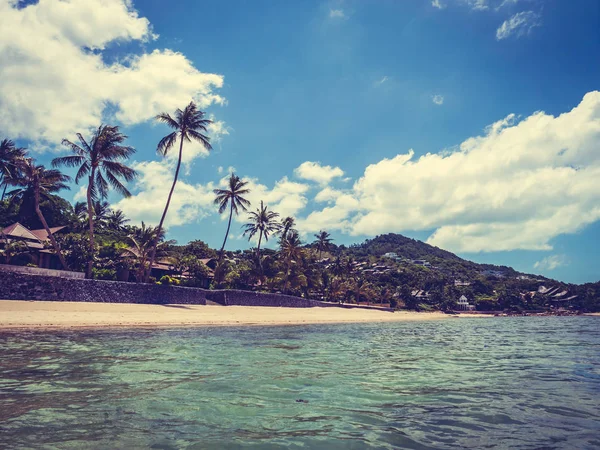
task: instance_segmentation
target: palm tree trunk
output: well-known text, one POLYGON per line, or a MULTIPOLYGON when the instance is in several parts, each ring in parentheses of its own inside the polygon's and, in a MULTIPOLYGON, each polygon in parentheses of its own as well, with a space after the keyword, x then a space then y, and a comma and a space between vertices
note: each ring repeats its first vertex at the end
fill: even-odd
POLYGON ((290 263, 286 264, 286 271, 284 285, 283 293, 286 294, 288 285, 290 269, 289 264, 290 263))
POLYGON ((262 229, 259 235, 259 239, 257 247, 257 258, 259 266, 259 272, 262 278, 262 264, 260 256, 260 247, 262 239, 262 229))
POLYGON ((92 167, 88 183, 87 194, 88 217, 89 229, 89 249, 90 253, 86 269, 86 278, 91 279, 92 275, 94 252, 94 222, 93 218, 94 214, 92 200, 92 188, 94 181, 96 167, 92 166, 92 167))
POLYGON ((36 187, 35 192, 35 209, 36 213, 44 228, 47 233, 50 240, 55 250, 64 269, 65 270, 70 270, 65 260, 60 247, 53 236, 49 227, 40 209, 39 188, 36 187))
POLYGON ((7 187, 8 183, 4 181, 3 182, 2 184, 4 185, 2 194, 1 199, 3 201, 5 197, 7 187))
POLYGON ((225 238, 221 247, 219 255, 219 262, 221 261, 228 236, 230 229, 232 219, 233 209, 233 199, 231 199, 230 215, 229 217, 228 226, 226 232, 225 238))
POLYGON ((156 235, 150 256, 150 263, 148 267, 144 281, 148 282, 150 276, 152 265, 154 264, 155 258, 159 237, 161 233, 164 221, 167 214, 168 210, 175 187, 177 182, 181 164, 182 159, 183 139, 183 133, 182 131, 181 136, 179 154, 176 169, 172 186, 168 196, 167 202, 157 229, 156 231, 156 235))

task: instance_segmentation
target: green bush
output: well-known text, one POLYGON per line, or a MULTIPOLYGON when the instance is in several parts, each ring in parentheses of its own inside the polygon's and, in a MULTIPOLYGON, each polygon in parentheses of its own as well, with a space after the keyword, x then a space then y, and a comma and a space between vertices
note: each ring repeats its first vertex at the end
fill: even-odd
POLYGON ((176 286, 180 284, 180 280, 169 276, 170 275, 164 275, 159 281, 157 284, 166 285, 174 285, 176 286))
POLYGON ((93 278, 95 279, 104 280, 115 281, 116 279, 116 271, 113 269, 107 269, 93 268, 93 278))

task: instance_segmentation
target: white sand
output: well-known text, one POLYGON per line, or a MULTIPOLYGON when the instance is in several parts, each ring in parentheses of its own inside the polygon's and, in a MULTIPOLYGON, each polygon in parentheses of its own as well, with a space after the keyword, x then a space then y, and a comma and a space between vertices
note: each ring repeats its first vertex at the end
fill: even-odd
POLYGON ((332 307, 298 308, 223 306, 173 305, 151 305, 103 303, 26 301, 0 300, 0 329, 31 328, 147 327, 194 326, 287 325, 330 323, 354 323, 437 320, 451 317, 442 313, 393 312, 359 309, 348 309, 332 307))

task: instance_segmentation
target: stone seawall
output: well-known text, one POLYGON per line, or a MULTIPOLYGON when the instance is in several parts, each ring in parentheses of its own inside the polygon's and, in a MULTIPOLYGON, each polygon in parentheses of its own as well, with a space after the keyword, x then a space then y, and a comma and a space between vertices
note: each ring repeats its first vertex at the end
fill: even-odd
POLYGON ((303 308, 319 306, 324 307, 336 307, 340 305, 285 295, 236 290, 211 290, 151 284, 142 284, 100 280, 74 279, 9 272, 2 272, 0 276, 0 300, 30 300, 96 302, 119 303, 164 304, 188 304, 205 305, 207 300, 226 306, 258 306, 303 308))
POLYGON ((131 283, 98 280, 78 279, 69 279, 57 277, 36 275, 8 272, 3 272, 0 277, 0 300, 31 300, 64 301, 123 303, 164 304, 171 303, 205 305, 207 290, 181 287, 131 283))

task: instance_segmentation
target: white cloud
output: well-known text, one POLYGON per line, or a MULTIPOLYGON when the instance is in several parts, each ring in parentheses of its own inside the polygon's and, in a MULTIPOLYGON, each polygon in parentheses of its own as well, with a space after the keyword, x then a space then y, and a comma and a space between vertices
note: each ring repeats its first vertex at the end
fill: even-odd
POLYGON ((439 95, 433 95, 432 98, 433 103, 437 105, 442 105, 444 102, 444 96, 437 94, 439 95))
POLYGON ((459 252, 501 251, 518 249, 551 250, 551 239, 561 234, 572 233, 600 219, 600 192, 596 186, 600 175, 600 92, 589 92, 576 108, 557 117, 538 111, 518 123, 514 114, 489 126, 484 135, 467 139, 457 151, 423 155, 415 159, 413 151, 370 165, 352 188, 333 195, 328 191, 318 194, 319 200, 331 202, 327 207, 309 214, 301 223, 309 231, 321 228, 336 229, 355 235, 372 235, 410 230, 434 230, 427 242, 433 245, 459 252))
POLYGON ((463 0, 463 2, 467 4, 471 9, 476 10, 484 10, 488 9, 489 5, 488 4, 488 0, 463 0))
POLYGON ((564 255, 553 255, 546 257, 539 261, 534 264, 534 268, 543 271, 550 271, 560 267, 563 267, 569 264, 568 258, 564 255))
POLYGON ((300 178, 312 181, 321 184, 327 184, 335 178, 343 176, 344 172, 339 167, 323 166, 318 162, 306 161, 294 170, 295 175, 300 178))
POLYGON ((330 9, 329 13, 329 17, 335 19, 343 19, 347 17, 343 9, 330 9))
MULTIPOLYGON (((138 171, 139 176, 134 187, 134 196, 120 200, 114 207, 123 210, 126 215, 132 219, 132 223, 144 222, 157 225, 159 221, 172 184, 175 161, 167 160, 135 163, 134 168, 138 171)), ((178 181, 171 202, 165 225, 171 227, 195 222, 217 212, 213 202, 214 198, 213 189, 226 186, 230 171, 235 171, 234 167, 229 167, 222 178, 216 182, 192 184, 181 177, 178 181)), ((306 193, 311 186, 291 181, 286 176, 276 182, 271 189, 256 179, 241 176, 248 182, 248 187, 251 191, 246 197, 252 204, 251 210, 257 208, 261 200, 284 218, 288 215, 295 216, 307 205, 306 193)), ((248 217, 243 213, 234 219, 239 223, 244 223, 248 217)))
POLYGON ((0 0, 0 127, 4 133, 15 138, 58 142, 65 137, 72 137, 75 131, 84 132, 100 123, 104 119, 118 120, 127 125, 145 121, 162 111, 171 112, 195 99, 202 108, 225 100, 213 91, 223 85, 223 76, 199 72, 184 55, 170 50, 155 50, 150 53, 130 54, 113 63, 107 63, 103 58, 103 50, 110 44, 117 42, 146 42, 155 38, 148 20, 140 16, 133 8, 130 0, 75 0, 65 1, 43 0, 19 9, 14 1, 0 0), (115 118, 106 117, 108 104, 115 118))
POLYGON ((381 85, 385 83, 385 82, 389 80, 389 78, 388 76, 384 76, 376 82, 376 85, 381 85))
POLYGON ((432 0, 432 3, 431 3, 434 8, 440 9, 444 9, 445 7, 446 6, 439 1, 441 0, 432 0))
POLYGON ((528 33, 535 27, 541 25, 539 14, 532 11, 526 11, 522 12, 519 12, 503 22, 496 32, 496 36, 497 40, 502 40, 507 38, 512 35, 514 35, 518 37, 528 33))

